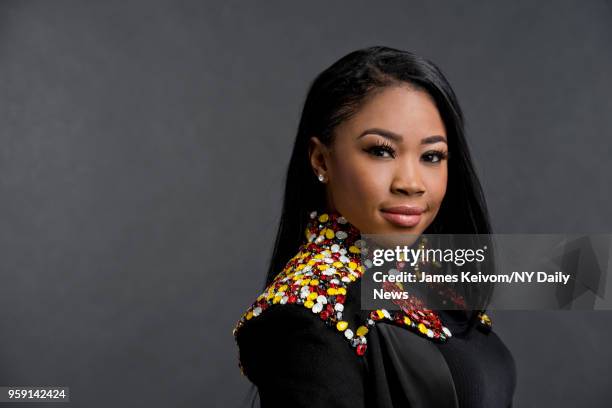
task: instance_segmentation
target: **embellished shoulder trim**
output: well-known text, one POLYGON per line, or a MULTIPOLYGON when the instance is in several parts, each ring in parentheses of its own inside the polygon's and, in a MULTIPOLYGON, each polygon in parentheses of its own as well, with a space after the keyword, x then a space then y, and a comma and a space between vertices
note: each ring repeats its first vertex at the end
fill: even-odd
POLYGON ((350 329, 348 321, 342 320, 348 285, 361 277, 365 269, 361 264, 360 255, 363 241, 359 240, 360 232, 338 213, 324 213, 319 215, 313 211, 310 215, 310 221, 305 230, 306 242, 301 245, 297 254, 291 258, 284 268, 249 308, 244 312, 233 331, 234 337, 246 322, 261 315, 267 308, 275 304, 300 304, 309 309, 328 325, 333 327, 344 335, 359 355, 364 355, 367 346, 365 336, 369 329, 364 325, 350 329))
POLYGON ((310 215, 310 220, 305 230, 306 241, 301 245, 297 254, 291 258, 284 268, 243 314, 233 330, 234 337, 247 322, 259 316, 272 305, 299 304, 309 309, 331 328, 341 333, 358 355, 363 356, 367 349, 367 333, 377 322, 385 320, 393 324, 409 329, 426 338, 438 341, 445 341, 452 335, 449 329, 443 326, 438 316, 434 311, 426 309, 406 309, 390 312, 384 309, 373 310, 365 320, 355 327, 350 325, 343 315, 348 285, 360 278, 365 271, 361 259, 362 251, 368 251, 358 229, 352 225, 341 215, 333 212, 319 214, 314 210, 310 215))

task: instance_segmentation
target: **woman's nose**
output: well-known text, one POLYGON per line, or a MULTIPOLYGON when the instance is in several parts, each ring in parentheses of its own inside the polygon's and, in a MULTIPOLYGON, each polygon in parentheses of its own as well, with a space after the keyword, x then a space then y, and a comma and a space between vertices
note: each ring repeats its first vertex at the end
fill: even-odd
POLYGON ((410 161, 409 163, 405 163, 401 166, 399 166, 392 184, 392 192, 409 195, 421 194, 425 192, 425 187, 417 164, 410 161))

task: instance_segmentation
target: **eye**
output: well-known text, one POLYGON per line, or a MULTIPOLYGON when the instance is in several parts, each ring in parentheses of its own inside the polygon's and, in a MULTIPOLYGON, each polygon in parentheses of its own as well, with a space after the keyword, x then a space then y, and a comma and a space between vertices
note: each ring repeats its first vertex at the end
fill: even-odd
POLYGON ((424 160, 431 163, 438 163, 448 158, 448 153, 444 151, 440 150, 433 150, 425 153, 423 155, 424 160))
POLYGON ((366 152, 374 156, 378 157, 389 158, 387 157, 395 158, 395 151, 392 146, 392 145, 387 142, 378 141, 375 146, 366 149, 366 152))

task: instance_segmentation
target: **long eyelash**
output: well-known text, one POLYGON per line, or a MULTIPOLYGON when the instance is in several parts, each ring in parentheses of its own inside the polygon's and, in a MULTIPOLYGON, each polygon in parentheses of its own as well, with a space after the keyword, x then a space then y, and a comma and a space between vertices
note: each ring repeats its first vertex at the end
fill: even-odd
POLYGON ((427 155, 437 154, 440 160, 444 160, 449 158, 449 152, 446 152, 442 150, 431 150, 425 153, 427 155))
POLYGON ((394 157, 395 151, 390 143, 386 141, 383 141, 377 140, 375 145, 369 149, 367 150, 370 152, 375 149, 381 149, 385 150, 393 157, 394 157))

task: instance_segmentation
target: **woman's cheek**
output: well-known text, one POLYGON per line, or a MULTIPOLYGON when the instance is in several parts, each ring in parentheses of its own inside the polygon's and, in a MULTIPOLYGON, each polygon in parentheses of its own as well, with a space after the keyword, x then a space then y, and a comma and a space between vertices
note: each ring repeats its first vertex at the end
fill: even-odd
POLYGON ((446 169, 441 169, 440 173, 434 173, 430 175, 427 180, 426 185, 427 191, 429 191, 430 195, 437 206, 441 204, 446 192, 447 182, 447 176, 446 169))
POLYGON ((339 198, 346 202, 352 206, 359 206, 363 205, 367 202, 373 200, 376 189, 376 187, 372 185, 371 181, 366 179, 362 176, 356 174, 348 177, 340 179, 340 184, 338 189, 341 195, 339 198))
POLYGON ((387 191, 390 183, 387 179, 384 169, 363 166, 357 171, 353 180, 354 186, 358 191, 360 197, 364 202, 376 203, 377 206, 380 201, 384 201, 384 197, 385 191, 387 191))

